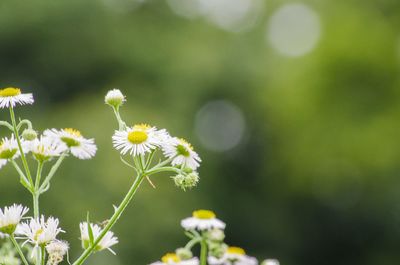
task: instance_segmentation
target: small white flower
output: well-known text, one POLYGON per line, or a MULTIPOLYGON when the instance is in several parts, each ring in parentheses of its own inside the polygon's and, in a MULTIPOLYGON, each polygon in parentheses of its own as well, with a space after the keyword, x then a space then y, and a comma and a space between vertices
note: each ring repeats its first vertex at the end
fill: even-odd
POLYGON ((208 261, 209 265, 257 265, 258 263, 257 259, 253 257, 248 256, 242 248, 236 247, 229 247, 221 258, 218 258, 211 256, 208 257, 208 261))
POLYGON ((280 265, 280 262, 276 259, 268 259, 264 260, 261 264, 262 265, 280 265))
POLYGON ((194 150, 191 144, 185 140, 174 137, 165 142, 163 146, 164 155, 169 158, 173 159, 171 163, 173 166, 177 165, 187 167, 195 170, 199 167, 201 160, 198 154, 194 150))
POLYGON ((185 219, 181 221, 181 225, 184 229, 189 230, 196 230, 196 229, 201 231, 213 229, 225 229, 225 223, 218 219, 216 217, 215 213, 211 211, 207 210, 198 210, 193 212, 193 216, 185 219))
POLYGON ((150 264, 151 265, 199 265, 199 261, 197 257, 193 258, 184 260, 180 259, 177 254, 173 253, 168 253, 162 257, 161 260, 150 264))
POLYGON ((41 137, 29 142, 29 147, 31 152, 35 158, 39 161, 43 162, 48 160, 59 155, 66 150, 65 145, 60 144, 59 142, 55 141, 48 137, 41 136, 41 137))
POLYGON ((22 105, 29 104, 33 104, 34 101, 32 93, 22 94, 20 89, 18 88, 9 87, 7 88, 0 89, 0 108, 5 108, 14 107, 18 104, 22 105))
POLYGON ((5 207, 4 210, 0 209, 0 232, 2 232, 6 234, 13 234, 17 226, 20 222, 22 218, 29 210, 28 208, 24 207, 20 205, 15 204, 9 207, 5 207))
MULTIPOLYGON (((112 253, 115 255, 115 252, 110 247, 118 243, 118 238, 114 236, 114 232, 108 231, 104 237, 103 237, 95 248, 95 251, 100 251, 106 249, 107 249, 112 253)), ((87 222, 81 222, 80 225, 81 237, 82 245, 84 249, 88 248, 90 243, 90 239, 89 235, 88 226, 87 222)), ((102 231, 102 230, 99 225, 94 224, 90 224, 93 235, 94 241, 99 236, 102 231)))
POLYGON ((146 124, 137 124, 132 127, 122 131, 116 131, 112 137, 114 146, 117 150, 120 150, 121 154, 124 155, 128 153, 134 156, 143 155, 147 152, 149 152, 154 149, 161 145, 162 140, 168 133, 164 130, 159 130, 146 124))
POLYGON ((18 225, 16 233, 22 236, 21 239, 26 239, 25 243, 28 242, 36 246, 35 248, 46 245, 57 238, 55 237, 61 232, 65 232, 59 227, 59 221, 57 218, 49 217, 46 221, 44 216, 42 215, 40 219, 39 218, 35 219, 33 218, 28 222, 18 225))
POLYGON ((56 265, 62 262, 64 257, 68 252, 69 248, 69 244, 65 241, 55 240, 51 242, 46 246, 46 250, 49 255, 48 261, 47 264, 50 265, 56 265))
POLYGON ((0 143, 0 168, 5 165, 6 165, 8 160, 17 158, 20 154, 18 149, 18 145, 17 141, 14 137, 14 135, 13 134, 9 140, 7 137, 3 138, 1 142, 0 143))
POLYGON ((126 100, 125 97, 119 89, 113 89, 109 91, 108 92, 105 97, 105 103, 113 107, 119 108, 117 107, 121 106, 126 100))
POLYGON ((74 156, 80 159, 90 159, 96 154, 97 148, 94 142, 94 139, 87 139, 83 137, 79 131, 71 128, 68 128, 59 130, 53 129, 44 131, 44 137, 48 137, 61 146, 64 146, 64 150, 69 149, 74 156))

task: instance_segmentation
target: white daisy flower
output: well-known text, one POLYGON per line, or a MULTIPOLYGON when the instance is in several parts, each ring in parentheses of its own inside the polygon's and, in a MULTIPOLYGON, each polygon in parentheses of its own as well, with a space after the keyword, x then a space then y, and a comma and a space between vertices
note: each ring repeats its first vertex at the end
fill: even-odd
POLYGON ((46 250, 49 255, 47 264, 50 265, 56 265, 62 262, 69 249, 69 243, 65 241, 55 240, 51 242, 46 246, 46 250))
POLYGON ((15 204, 9 207, 5 207, 3 211, 0 207, 0 232, 7 234, 13 234, 16 229, 17 226, 20 222, 22 218, 29 210, 28 208, 24 207, 20 205, 15 204))
POLYGON ((117 108, 123 104, 126 100, 125 96, 122 93, 119 89, 113 89, 109 91, 108 92, 105 97, 105 103, 109 105, 117 108))
POLYGON ((44 131, 44 137, 48 137, 61 146, 65 145, 64 146, 65 150, 69 149, 72 154, 76 157, 80 159, 90 159, 96 154, 97 148, 94 142, 94 139, 88 139, 84 138, 78 130, 70 128, 58 130, 54 129, 44 131))
POLYGON ((60 144, 59 142, 55 141, 48 137, 41 136, 41 137, 29 142, 29 148, 33 156, 39 161, 43 162, 48 160, 54 157, 59 156, 66 150, 65 145, 60 144))
POLYGON ((193 212, 193 216, 185 219, 181 221, 181 225, 184 229, 189 230, 199 230, 201 231, 213 229, 225 229, 225 223, 220 220, 216 218, 216 214, 214 212, 207 210, 198 210, 193 212))
POLYGON ((264 260, 261 264, 262 265, 280 265, 280 262, 276 259, 268 259, 264 260))
POLYGON ((17 104, 22 105, 29 104, 33 104, 34 101, 32 93, 22 94, 20 89, 18 88, 9 87, 7 88, 0 89, 0 108, 4 108, 15 107, 17 104))
POLYGON ((248 256, 242 248, 236 247, 229 247, 221 258, 218 258, 211 256, 208 257, 208 261, 209 265, 257 265, 258 263, 257 259, 253 257, 248 256))
POLYGON ((161 260, 150 264, 151 265, 199 265, 199 261, 198 258, 193 258, 185 260, 180 259, 176 253, 168 253, 162 257, 161 260))
MULTIPOLYGON (((112 253, 115 255, 115 252, 110 247, 118 243, 118 238, 114 236, 114 232, 108 231, 104 237, 103 237, 95 248, 95 251, 100 251, 106 249, 107 249, 112 253)), ((80 225, 81 237, 82 245, 84 249, 88 248, 90 243, 90 239, 89 235, 88 226, 87 222, 81 222, 80 225)), ((94 241, 99 236, 102 231, 102 230, 99 225, 94 224, 90 224, 93 233, 94 241)))
POLYGON ((40 219, 39 218, 35 219, 33 218, 28 222, 19 224, 15 233, 21 236, 20 239, 26 239, 24 244, 28 242, 34 245, 34 250, 33 248, 31 257, 35 257, 38 253, 40 246, 44 246, 55 240, 57 235, 61 232, 65 232, 59 227, 59 221, 57 218, 49 217, 46 221, 44 216, 42 215, 40 219))
POLYGON ((185 140, 174 137, 165 142, 163 146, 164 155, 169 158, 173 159, 171 163, 173 165, 182 165, 191 169, 195 170, 199 167, 201 160, 198 154, 194 150, 191 144, 185 140))
POLYGON ((8 160, 17 158, 19 156, 18 145, 17 141, 14 137, 14 135, 13 134, 9 140, 7 137, 3 138, 0 144, 0 168, 5 165, 6 165, 8 160))
POLYGON ((137 124, 132 127, 122 131, 116 131, 112 137, 114 146, 117 150, 120 150, 121 154, 124 155, 128 153, 134 156, 143 155, 147 152, 149 152, 154 149, 161 145, 162 140, 168 133, 164 130, 159 130, 146 124, 137 124))

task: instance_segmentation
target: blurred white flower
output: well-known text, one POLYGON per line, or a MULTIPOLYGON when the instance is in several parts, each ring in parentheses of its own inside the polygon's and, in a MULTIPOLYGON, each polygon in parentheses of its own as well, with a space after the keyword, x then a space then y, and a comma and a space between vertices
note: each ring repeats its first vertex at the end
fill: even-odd
POLYGON ((274 259, 268 259, 264 260, 261 264, 262 265, 280 265, 280 262, 278 260, 274 259))
POLYGON ((226 251, 221 258, 219 258, 211 256, 208 257, 208 261, 209 265, 257 265, 258 263, 257 259, 253 257, 248 256, 242 248, 236 247, 228 247, 226 251))
POLYGON ((14 204, 14 205, 7 207, 5 207, 3 211, 0 207, 0 232, 2 232, 6 234, 13 234, 17 226, 20 222, 22 218, 29 210, 28 208, 24 207, 21 205, 14 204))
POLYGON ((14 135, 13 134, 9 140, 7 137, 3 138, 0 144, 0 168, 5 165, 6 165, 8 160, 17 158, 19 156, 18 145, 17 141, 14 137, 14 135))
POLYGON ((29 104, 33 104, 34 101, 32 93, 22 94, 20 89, 18 88, 9 87, 7 88, 0 89, 0 108, 4 108, 15 107, 17 104, 22 105, 29 104))
MULTIPOLYGON (((96 251, 100 251, 106 249, 107 249, 112 253, 115 255, 115 252, 110 247, 118 243, 118 238, 114 236, 114 232, 108 231, 104 237, 102 238, 98 244, 94 249, 96 251)), ((84 249, 88 248, 90 244, 90 240, 88 228, 88 223, 86 222, 82 222, 81 224, 80 222, 80 227, 82 246, 84 249)), ((91 222, 90 226, 93 233, 93 239, 96 240, 100 234, 101 234, 102 230, 99 225, 93 224, 91 222)))
POLYGON ((41 218, 36 219, 32 218, 29 222, 19 224, 17 227, 16 234, 21 235, 20 239, 26 239, 24 244, 28 242, 34 245, 34 248, 32 252, 32 257, 36 257, 39 246, 43 246, 55 240, 57 235, 61 232, 65 232, 59 227, 59 220, 56 218, 50 217, 46 220, 42 214, 41 218))
POLYGON ((65 241, 55 240, 51 242, 46 246, 46 250, 49 255, 48 261, 47 264, 50 265, 56 265, 62 262, 64 257, 67 253, 69 249, 69 243, 65 241))
POLYGON ((207 210, 198 210, 193 212, 193 216, 185 219, 181 221, 181 225, 184 229, 189 230, 194 230, 196 229, 201 231, 205 230, 216 229, 225 229, 225 223, 218 219, 216 217, 215 213, 211 211, 207 210))
POLYGON ((44 136, 49 138, 61 146, 64 146, 65 151, 67 149, 71 150, 72 155, 80 159, 90 159, 96 154, 97 148, 94 142, 94 139, 85 139, 82 135, 78 130, 70 128, 69 128, 59 130, 55 129, 49 129, 44 132, 44 136))
POLYGON ((114 146, 117 150, 120 150, 121 154, 124 155, 128 153, 134 156, 143 155, 147 152, 149 152, 154 149, 161 145, 163 140, 169 134, 164 130, 159 130, 146 124, 137 124, 132 127, 122 131, 116 131, 112 137, 114 146))
POLYGON ((60 144, 58 141, 55 141, 48 137, 41 136, 41 137, 34 140, 30 142, 29 147, 30 145, 30 150, 34 157, 39 161, 43 162, 48 160, 54 157, 61 155, 62 152, 66 151, 65 145, 60 144))
POLYGON ((187 167, 195 171, 200 165, 201 160, 198 154, 194 150, 191 144, 185 140, 174 137, 165 142, 162 147, 163 147, 164 155, 169 158, 173 159, 171 163, 175 166, 176 165, 187 167))
POLYGON ((198 265, 199 263, 199 262, 198 258, 193 258, 185 260, 182 260, 177 254, 173 253, 168 253, 162 257, 161 260, 150 264, 151 265, 198 265))

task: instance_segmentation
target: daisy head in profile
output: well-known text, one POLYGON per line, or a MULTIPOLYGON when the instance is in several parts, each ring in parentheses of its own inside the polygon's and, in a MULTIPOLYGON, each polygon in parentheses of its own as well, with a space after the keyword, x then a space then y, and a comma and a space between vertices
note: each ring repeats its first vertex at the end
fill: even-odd
POLYGON ((14 233, 18 225, 23 217, 29 210, 28 208, 24 207, 21 205, 14 204, 14 205, 7 207, 3 209, 0 208, 0 232, 10 235, 14 233))
POLYGON ((66 151, 66 148, 62 145, 59 144, 59 142, 55 141, 48 137, 41 136, 40 138, 37 138, 32 141, 28 142, 29 144, 30 151, 36 160, 43 162, 47 161, 53 158, 54 157, 60 156, 62 152, 66 151))
POLYGON ((199 261, 198 258, 194 257, 196 258, 183 259, 180 257, 175 253, 166 253, 161 259, 161 261, 159 261, 149 264, 152 265, 199 265, 199 261))
MULTIPOLYGON (((109 250, 109 251, 115 255, 115 252, 110 248, 114 245, 118 243, 118 238, 114 236, 114 233, 110 231, 109 230, 106 234, 100 241, 97 245, 94 250, 97 251, 101 251, 105 249, 109 250)), ((89 247, 90 245, 90 240, 88 224, 87 222, 82 222, 81 224, 80 222, 80 227, 82 246, 85 249, 89 247)), ((90 223, 90 227, 92 231, 94 240, 100 235, 102 231, 101 227, 95 224, 90 223)))
POLYGON ((160 146, 167 133, 165 130, 157 130, 156 128, 146 124, 137 124, 132 127, 128 127, 124 130, 115 131, 115 132, 112 138, 114 147, 121 152, 122 155, 129 154, 134 156, 143 155, 148 152, 160 146))
POLYGON ((244 249, 237 247, 228 247, 222 257, 218 258, 213 256, 209 256, 208 259, 208 263, 211 265, 257 265, 258 263, 257 259, 253 257, 247 256, 244 250, 244 249))
POLYGON ((25 94, 21 92, 21 89, 12 87, 8 87, 6 88, 0 89, 0 108, 7 108, 14 107, 17 105, 33 104, 34 101, 33 96, 31 93, 25 93, 25 94))
MULTIPOLYGON (((89 159, 95 156, 97 150, 97 146, 95 144, 94 139, 88 139, 83 137, 80 131, 70 128, 60 129, 62 130, 53 129, 49 129, 44 132, 44 136, 47 137, 56 143, 64 147, 64 151, 69 149, 72 155, 80 159, 89 159)), ((63 148, 61 146, 60 150, 63 148)))
POLYGON ((115 108, 119 108, 126 100, 125 96, 122 93, 119 89, 113 89, 108 91, 105 97, 105 103, 115 108))
POLYGON ((201 159, 197 153, 195 152, 193 147, 190 143, 183 139, 174 137, 164 142, 163 147, 164 155, 172 160, 171 164, 175 166, 180 166, 187 167, 195 171, 200 165, 201 159))
POLYGON ((0 143, 0 168, 6 164, 8 160, 11 160, 16 158, 19 156, 18 145, 17 141, 12 134, 11 138, 6 138, 8 137, 3 138, 0 143))
POLYGON ((208 210, 198 210, 193 212, 192 217, 187 218, 182 220, 181 222, 181 226, 186 230, 195 230, 204 231, 214 229, 225 229, 225 223, 220 220, 216 218, 216 214, 212 211, 208 210))

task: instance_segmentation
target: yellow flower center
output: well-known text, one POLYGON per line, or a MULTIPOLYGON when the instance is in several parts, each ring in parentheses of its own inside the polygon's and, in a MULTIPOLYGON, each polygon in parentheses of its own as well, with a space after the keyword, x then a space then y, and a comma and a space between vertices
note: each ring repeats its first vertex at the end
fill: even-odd
POLYGON ((170 262, 176 262, 174 263, 180 262, 180 258, 174 253, 168 253, 164 255, 161 259, 162 262, 166 264, 168 264, 170 262))
POLYGON ((188 157, 190 156, 190 151, 192 150, 193 152, 193 148, 191 144, 184 139, 180 138, 182 139, 179 139, 180 143, 176 146, 176 149, 178 154, 183 156, 188 157))
POLYGON ((10 88, 5 88, 0 90, 0 97, 9 97, 16 96, 21 94, 21 90, 17 88, 16 88, 8 87, 10 88))
POLYGON ((77 130, 72 128, 65 128, 64 131, 76 137, 80 137, 82 136, 80 131, 77 130))
POLYGON ((206 210, 198 210, 193 212, 193 217, 200 219, 211 219, 216 218, 216 214, 212 211, 206 210))
POLYGON ((61 140, 69 147, 73 147, 80 146, 80 142, 73 137, 79 138, 83 136, 81 134, 78 130, 70 128, 65 128, 64 131, 69 134, 71 135, 71 137, 65 136, 61 137, 61 140))
POLYGON ((33 238, 35 241, 38 241, 39 236, 44 232, 43 229, 38 229, 35 234, 33 238))
POLYGON ((131 143, 136 144, 140 144, 146 141, 148 138, 147 130, 151 128, 149 125, 145 124, 138 124, 133 126, 133 131, 131 131, 128 135, 128 139, 131 143))
POLYGON ((246 254, 244 250, 245 249, 243 249, 239 247, 230 247, 227 249, 227 253, 231 254, 244 255, 246 254))

